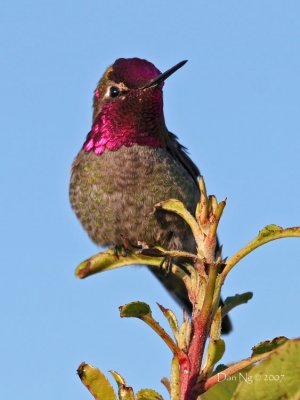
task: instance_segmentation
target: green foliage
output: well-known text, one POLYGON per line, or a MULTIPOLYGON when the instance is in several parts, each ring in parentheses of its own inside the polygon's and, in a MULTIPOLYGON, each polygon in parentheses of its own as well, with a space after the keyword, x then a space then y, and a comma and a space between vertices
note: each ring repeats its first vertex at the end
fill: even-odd
POLYGON ((242 294, 237 294, 234 296, 230 296, 225 299, 224 304, 222 310, 222 314, 223 316, 229 313, 231 310, 239 305, 247 303, 253 297, 253 293, 251 292, 246 292, 242 294))
POLYGON ((277 337, 269 341, 265 341, 258 344, 252 348, 252 357, 256 355, 263 354, 267 352, 271 351, 275 349, 279 346, 286 342, 288 340, 286 337, 282 336, 278 337, 277 337))
POLYGON ((135 395, 132 387, 126 385, 124 378, 120 374, 115 371, 111 371, 111 373, 116 382, 118 386, 118 399, 112 386, 103 373, 98 369, 92 366, 82 362, 77 371, 80 378, 82 382, 92 394, 95 400, 163 400, 163 398, 160 394, 155 391, 151 389, 142 389, 135 395))
MULTIPOLYGON (((238 374, 235 374, 230 377, 233 379, 228 379, 228 381, 222 381, 222 380, 215 385, 210 389, 199 397, 198 398, 197 400, 232 400, 232 396, 238 385, 238 377, 237 379, 238 374)), ((248 400, 252 399, 250 396, 248 400)))
POLYGON ((223 356, 225 351, 225 344, 224 340, 220 339, 216 339, 218 340, 211 340, 208 347, 207 354, 207 365, 209 366, 208 371, 208 372, 212 371, 217 362, 219 362, 223 356))
POLYGON ((270 224, 262 229, 259 233, 258 238, 266 237, 271 235, 276 232, 284 230, 283 229, 283 228, 274 224, 270 224))
POLYGON ((291 340, 282 337, 259 344, 253 348, 270 352, 269 356, 262 362, 257 365, 247 367, 232 375, 227 376, 226 372, 226 368, 216 372, 218 383, 197 399, 200 400, 278 400, 282 399, 295 400, 299 400, 300 396, 299 380, 300 372, 300 339, 291 340))
POLYGON ((107 379, 103 373, 98 369, 92 366, 85 363, 81 363, 77 371, 80 378, 82 382, 87 388, 91 393, 96 400, 117 400, 114 390, 112 386, 107 379))
POLYGON ((155 391, 151 389, 143 389, 139 391, 136 396, 136 400, 163 400, 163 398, 160 394, 155 391))
POLYGON ((147 315, 151 315, 151 310, 148 304, 141 302, 132 302, 120 307, 119 308, 120 312, 120 316, 128 318, 132 317, 141 318, 146 316, 147 315))
POLYGON ((248 400, 251 395, 251 400, 278 400, 282 399, 295 400, 299 400, 300 396, 299 378, 300 376, 300 339, 296 340, 288 340, 280 346, 263 362, 251 368, 246 379, 241 380, 231 400, 248 400))
POLYGON ((179 327, 178 321, 176 317, 176 316, 172 310, 164 308, 162 305, 158 304, 159 307, 163 313, 163 314, 166 318, 169 324, 175 338, 178 343, 179 327))

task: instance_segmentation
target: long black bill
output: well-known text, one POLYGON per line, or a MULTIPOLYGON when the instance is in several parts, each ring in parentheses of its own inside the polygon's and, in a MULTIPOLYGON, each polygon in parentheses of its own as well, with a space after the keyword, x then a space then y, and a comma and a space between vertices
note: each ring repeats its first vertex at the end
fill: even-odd
POLYGON ((183 60, 165 72, 161 74, 157 77, 148 83, 149 84, 144 85, 141 89, 144 89, 159 85, 160 83, 164 81, 175 72, 185 64, 186 64, 187 60, 183 60))

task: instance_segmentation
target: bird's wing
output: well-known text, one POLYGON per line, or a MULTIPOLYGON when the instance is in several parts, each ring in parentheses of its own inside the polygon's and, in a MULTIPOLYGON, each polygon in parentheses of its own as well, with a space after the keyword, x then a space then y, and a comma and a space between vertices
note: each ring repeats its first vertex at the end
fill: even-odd
POLYGON ((167 149, 175 159, 179 161, 183 167, 187 170, 194 180, 198 187, 198 178, 200 174, 200 172, 198 168, 195 164, 191 159, 187 153, 187 148, 182 145, 178 142, 178 139, 176 135, 168 131, 167 149))

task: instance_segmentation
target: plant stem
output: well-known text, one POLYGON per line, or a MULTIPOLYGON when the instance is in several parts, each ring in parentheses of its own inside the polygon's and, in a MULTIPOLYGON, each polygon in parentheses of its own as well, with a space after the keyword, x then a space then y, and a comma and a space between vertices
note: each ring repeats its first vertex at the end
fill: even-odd
MULTIPOLYGON (((257 248, 271 241, 283 238, 292 237, 300 237, 300 228, 298 227, 284 229, 277 226, 278 229, 271 231, 266 235, 260 234, 253 240, 231 257, 227 260, 226 265, 222 273, 222 283, 230 271, 239 261, 251 252, 257 248)), ((264 228, 267 229, 268 227, 264 228)))
POLYGON ((176 356, 179 357, 181 352, 177 345, 176 344, 170 336, 160 325, 150 314, 147 314, 139 318, 142 320, 156 332, 163 340, 167 345, 174 355, 178 355, 176 356))
POLYGON ((181 382, 186 381, 185 387, 181 389, 181 400, 192 400, 196 399, 193 388, 196 384, 200 371, 205 348, 205 345, 210 329, 212 318, 211 312, 215 286, 217 275, 217 266, 212 262, 209 266, 209 273, 204 302, 200 311, 195 305, 192 315, 193 334, 188 353, 188 357, 190 362, 190 370, 187 378, 181 374, 181 382))

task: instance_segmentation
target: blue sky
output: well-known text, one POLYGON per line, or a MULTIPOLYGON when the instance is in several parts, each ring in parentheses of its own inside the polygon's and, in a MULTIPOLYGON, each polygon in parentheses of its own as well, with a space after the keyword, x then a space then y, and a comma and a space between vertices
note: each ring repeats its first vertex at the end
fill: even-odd
MULTIPOLYGON (((0 223, 2 275, 0 285, 1 307, 0 353, 2 360, 0 368, 0 397, 4 399, 91 399, 74 372, 81 361, 90 362, 105 371, 113 369, 121 373, 134 388, 151 387, 166 395, 159 379, 169 374, 170 354, 162 342, 139 321, 119 319, 118 306, 134 300, 146 301, 151 305, 155 316, 162 320, 156 301, 180 313, 179 309, 146 269, 133 267, 95 276, 82 281, 75 279, 73 271, 78 263, 98 251, 78 223, 68 203, 68 186, 70 165, 90 128, 92 93, 103 70, 117 58, 138 56, 152 61, 162 71, 187 58, 189 62, 165 83, 164 94, 166 121, 169 129, 176 133, 204 174, 209 192, 229 199, 219 232, 225 255, 229 256, 254 237, 263 226, 273 222, 284 227, 300 225, 300 184, 299 176, 300 130, 300 47, 299 2, 271 0, 235 1, 149 1, 12 1, 3 3, 0 17, 1 79, 1 209, 0 223)), ((299 239, 287 239, 269 244, 248 257, 233 271, 224 287, 225 296, 252 290, 255 298, 248 304, 232 312, 234 331, 227 340, 226 363, 248 356, 252 346, 260 341, 280 335, 295 337, 299 334, 299 239)))

